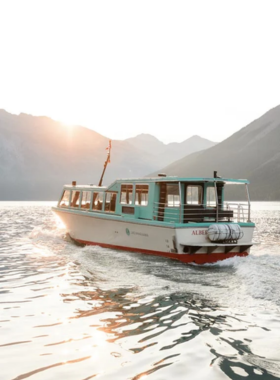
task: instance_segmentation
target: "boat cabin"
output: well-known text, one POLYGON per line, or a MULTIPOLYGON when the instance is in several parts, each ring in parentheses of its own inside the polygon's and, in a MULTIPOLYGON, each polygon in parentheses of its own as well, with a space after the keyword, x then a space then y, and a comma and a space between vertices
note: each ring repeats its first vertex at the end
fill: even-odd
POLYGON ((64 187, 58 207, 75 211, 90 213, 99 213, 105 215, 124 217, 164 223, 184 223, 228 222, 250 222, 250 201, 247 180, 239 180, 220 178, 183 178, 160 175, 158 177, 137 179, 118 179, 108 187, 91 185, 83 186, 77 186, 75 182, 64 187), (247 202, 243 203, 229 203, 224 200, 224 188, 233 184, 244 185, 247 202))

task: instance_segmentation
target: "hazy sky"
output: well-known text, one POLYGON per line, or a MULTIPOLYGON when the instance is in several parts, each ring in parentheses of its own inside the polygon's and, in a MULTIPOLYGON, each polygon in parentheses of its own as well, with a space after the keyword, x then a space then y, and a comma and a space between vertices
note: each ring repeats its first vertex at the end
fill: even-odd
POLYGON ((270 109, 280 103, 280 1, 263 0, 221 1, 140 0, 86 1, 0 0, 0 107, 12 113, 29 113, 35 115, 45 115, 68 124, 81 124, 113 139, 123 139, 142 133, 151 133, 164 142, 182 141, 195 134, 216 141, 221 141, 270 109))

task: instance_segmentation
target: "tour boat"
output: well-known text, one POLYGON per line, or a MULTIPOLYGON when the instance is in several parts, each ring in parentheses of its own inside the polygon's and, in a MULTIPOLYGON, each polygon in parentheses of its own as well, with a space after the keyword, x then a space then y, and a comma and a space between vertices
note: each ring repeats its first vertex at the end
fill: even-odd
POLYGON ((118 179, 108 186, 102 186, 102 180, 110 156, 109 152, 99 185, 77 185, 74 180, 71 185, 65 185, 59 202, 53 209, 65 226, 71 238, 78 243, 85 245, 95 245, 113 249, 130 251, 160 256, 178 260, 185 263, 193 263, 200 264, 211 263, 237 256, 247 256, 250 252, 255 224, 251 220, 251 209, 248 188, 249 181, 242 179, 231 179, 218 177, 216 171, 212 178, 190 178, 170 176, 163 174, 148 178, 126 179, 118 179), (245 187, 246 202, 238 203, 229 203, 225 201, 224 194, 226 188, 233 184, 245 187))

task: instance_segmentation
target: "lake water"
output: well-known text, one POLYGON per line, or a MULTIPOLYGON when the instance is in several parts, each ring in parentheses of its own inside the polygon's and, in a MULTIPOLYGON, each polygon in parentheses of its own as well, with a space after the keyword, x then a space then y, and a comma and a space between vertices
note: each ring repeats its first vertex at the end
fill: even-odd
POLYGON ((0 380, 45 379, 89 380, 95 378, 106 380, 147 379, 151 380, 188 379, 271 379, 280 378, 280 203, 253 203, 252 219, 256 222, 255 244, 249 257, 229 259, 214 265, 202 266, 190 266, 167 259, 94 247, 81 248, 68 241, 65 232, 51 211, 51 202, 0 202, 0 380))

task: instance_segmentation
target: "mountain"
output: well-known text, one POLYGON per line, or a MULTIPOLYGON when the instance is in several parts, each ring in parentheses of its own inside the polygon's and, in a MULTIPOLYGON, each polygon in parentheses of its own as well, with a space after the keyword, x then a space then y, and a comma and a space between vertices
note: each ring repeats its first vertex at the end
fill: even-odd
MULTIPOLYGON (((78 184, 98 183, 106 156, 106 148, 108 144, 108 138, 89 129, 81 126, 70 127, 46 117, 37 117, 26 114, 14 115, 0 109, 0 200, 54 200, 58 198, 64 184, 76 180, 78 184)), ((187 143, 190 139, 180 144, 164 144, 151 135, 141 135, 128 141, 120 141, 116 140, 112 142, 111 162, 108 166, 104 178, 103 184, 109 184, 118 178, 142 177, 152 171, 156 171, 163 165, 167 165, 182 155, 188 154, 193 147, 187 143)), ((203 139, 197 137, 198 141, 195 149, 200 149, 203 145, 203 139)))
POLYGON ((173 143, 165 144, 153 136, 149 134, 141 134, 135 137, 124 140, 134 147, 134 148, 139 149, 144 153, 148 153, 154 157, 154 162, 159 168, 181 158, 182 158, 192 153, 206 149, 207 149, 217 144, 216 143, 196 135, 191 137, 184 141, 180 143, 173 143))
MULTIPOLYGON (((222 177, 247 178, 251 181, 250 192, 252 200, 280 200, 280 105, 268 112, 219 144, 209 147, 212 143, 195 135, 182 143, 164 144, 151 135, 142 135, 123 141, 112 141, 111 162, 108 166, 104 179, 104 184, 109 184, 117 178, 140 177, 152 172, 156 174, 160 171, 171 175, 211 177, 215 169, 222 177)), ((63 184, 75 180, 79 183, 98 183, 106 156, 105 148, 108 144, 108 138, 82 126, 68 127, 47 117, 35 117, 27 114, 13 115, 0 109, 0 200, 54 200, 59 197, 63 184)))
MULTIPOLYGON (((27 114, 13 115, 0 109, 0 200, 57 200, 64 184, 76 179, 78 183, 98 183, 106 156, 106 149, 109 139, 89 129, 80 126, 68 127, 47 117, 35 117, 27 114)), ((113 141, 112 145, 111 162, 108 166, 103 183, 109 184, 119 177, 135 177, 142 176, 151 171, 158 169, 149 153, 142 155, 125 141, 113 141)))
POLYGON ((280 200, 280 106, 277 106, 227 139, 213 147, 204 151, 195 153, 173 163, 161 169, 160 171, 170 175, 187 176, 195 176, 212 177, 214 169, 218 171, 218 174, 226 178, 246 178, 251 181, 250 192, 252 200, 280 200))
POLYGON ((125 141, 132 145, 134 148, 142 150, 143 152, 147 152, 151 153, 155 155, 161 154, 165 151, 166 145, 155 137, 149 134, 140 134, 138 136, 124 140, 125 141))

